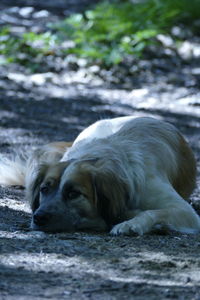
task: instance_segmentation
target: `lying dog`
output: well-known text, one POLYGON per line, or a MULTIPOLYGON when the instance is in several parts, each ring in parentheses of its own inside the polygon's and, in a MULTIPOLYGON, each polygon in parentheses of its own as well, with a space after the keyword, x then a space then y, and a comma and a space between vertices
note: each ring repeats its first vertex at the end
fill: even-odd
POLYGON ((193 209, 186 201, 195 187, 196 167, 193 153, 184 139, 175 127, 167 123, 151 118, 143 118, 124 117, 108 120, 101 120, 88 127, 80 134, 71 147, 66 143, 53 143, 35 151, 32 156, 28 158, 27 162, 5 160, 0 162, 0 184, 20 184, 26 186, 26 196, 30 203, 33 214, 31 226, 34 230, 48 231, 52 232, 78 230, 88 230, 103 231, 111 229, 111 233, 115 235, 124 234, 143 234, 149 232, 157 225, 163 226, 183 233, 197 233, 200 229, 200 218, 193 209))

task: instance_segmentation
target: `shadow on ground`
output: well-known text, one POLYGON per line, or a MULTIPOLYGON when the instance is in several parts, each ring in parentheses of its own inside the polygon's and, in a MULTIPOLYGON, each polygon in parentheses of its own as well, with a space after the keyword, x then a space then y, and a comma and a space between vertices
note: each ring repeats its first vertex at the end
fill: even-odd
MULTIPOLYGON (((196 300, 200 298, 200 282, 199 259, 200 235, 181 235, 175 232, 160 232, 138 237, 112 237, 107 234, 85 233, 71 233, 47 234, 29 231, 31 215, 22 190, 13 188, 0 188, 0 298, 4 300, 85 299, 127 300, 164 299, 196 300)), ((61 74, 50 73, 33 77, 25 72, 17 66, 0 67, 0 152, 10 155, 17 150, 29 151, 39 145, 53 141, 72 140, 87 126, 99 119, 125 115, 144 116, 153 116, 168 121, 178 127, 188 140, 194 150, 197 159, 198 173, 197 183, 199 183, 200 158, 199 143, 200 114, 199 107, 199 74, 189 72, 199 65, 194 65, 189 68, 189 63, 179 67, 172 60, 166 68, 166 60, 154 60, 155 76, 149 70, 152 62, 146 62, 141 78, 129 78, 129 91, 106 83, 97 84, 98 80, 89 82, 84 76, 77 79, 78 73, 72 73, 74 82, 66 84, 65 80, 69 81, 71 73, 61 74), (132 97, 128 94, 133 89, 132 97), (188 99, 188 105, 179 104, 187 102, 188 99), (142 103, 139 96, 143 97, 142 103)), ((8 23, 14 28, 29 29, 33 24, 37 11, 47 16, 47 19, 37 17, 37 31, 43 29, 47 21, 55 22, 61 17, 84 9, 94 1, 68 1, 67 10, 65 0, 41 2, 37 0, 27 1, 28 0, 7 1, 3 0, 0 5, 2 9, 0 13, 2 25, 8 23), (21 16, 29 11, 21 10, 25 5, 34 7, 30 14, 30 18, 21 16)), ((199 189, 197 187, 191 199, 196 209, 200 212, 199 189)), ((124 80, 125 76, 123 72, 118 77, 124 80)), ((110 75, 115 77, 118 71, 110 75)))

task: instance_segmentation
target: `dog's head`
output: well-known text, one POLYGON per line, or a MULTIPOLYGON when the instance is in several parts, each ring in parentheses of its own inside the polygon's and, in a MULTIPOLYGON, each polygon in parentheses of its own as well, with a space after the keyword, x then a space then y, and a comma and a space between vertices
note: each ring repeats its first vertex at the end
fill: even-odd
POLYGON ((128 190, 125 176, 121 176, 121 171, 119 167, 115 166, 112 161, 106 162, 100 159, 83 159, 57 163, 53 165, 42 165, 30 188, 29 197, 33 213, 32 222, 32 229, 37 230, 55 232, 61 231, 84 230, 105 231, 111 226, 121 221, 127 208, 128 190))

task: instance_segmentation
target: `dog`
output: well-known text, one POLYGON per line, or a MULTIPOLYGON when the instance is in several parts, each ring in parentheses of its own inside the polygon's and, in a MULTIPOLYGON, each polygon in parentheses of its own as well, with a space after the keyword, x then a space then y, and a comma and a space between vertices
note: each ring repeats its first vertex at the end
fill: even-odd
POLYGON ((24 160, 17 159, 9 160, 3 157, 0 162, 0 184, 5 185, 21 185, 25 186, 27 198, 32 210, 31 229, 49 232, 74 231, 88 230, 101 232, 108 231, 113 235, 142 235, 150 232, 158 226, 184 233, 197 233, 200 229, 200 218, 188 202, 189 197, 195 187, 196 171, 195 159, 191 149, 179 131, 169 123, 152 118, 144 117, 140 118, 128 117, 122 117, 98 121, 81 132, 73 144, 63 142, 59 142, 46 145, 39 149, 35 150, 31 156, 24 160))

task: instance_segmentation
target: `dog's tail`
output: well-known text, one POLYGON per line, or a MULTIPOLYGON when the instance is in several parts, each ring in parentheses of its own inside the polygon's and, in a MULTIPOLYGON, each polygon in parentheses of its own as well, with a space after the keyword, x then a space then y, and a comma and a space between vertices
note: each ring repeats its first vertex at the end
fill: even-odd
POLYGON ((0 155, 0 185, 5 186, 21 186, 25 187, 32 180, 35 175, 39 165, 46 163, 50 164, 59 162, 65 152, 72 144, 72 142, 55 142, 40 147, 36 149, 31 153, 25 155, 23 151, 19 152, 9 159, 4 155, 0 155))
POLYGON ((13 156, 12 158, 8 158, 4 155, 0 155, 0 185, 5 186, 25 186, 26 167, 27 163, 26 162, 26 158, 22 157, 19 155, 13 156))

